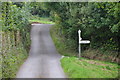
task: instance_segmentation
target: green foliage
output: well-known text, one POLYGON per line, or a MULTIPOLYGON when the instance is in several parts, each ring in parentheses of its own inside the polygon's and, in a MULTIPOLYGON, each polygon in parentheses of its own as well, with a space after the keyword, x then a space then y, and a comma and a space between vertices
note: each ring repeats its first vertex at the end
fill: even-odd
POLYGON ((14 30, 14 31, 23 29, 27 24, 28 26, 28 19, 29 13, 28 6, 27 5, 29 4, 24 3, 24 6, 22 8, 18 7, 16 6, 18 5, 15 5, 11 2, 3 2, 2 5, 2 30, 5 31, 9 31, 14 30))
POLYGON ((92 60, 84 59, 83 58, 79 60, 78 58, 72 57, 63 57, 65 58, 61 59, 61 63, 63 64, 61 64, 64 70, 68 75, 68 77, 73 78, 118 78, 118 65, 116 64, 105 62, 92 60))
POLYGON ((25 49, 23 48, 15 48, 11 49, 11 50, 7 52, 2 55, 3 60, 2 61, 2 77, 5 78, 15 78, 16 76, 16 74, 22 64, 27 57, 27 53, 25 49))
POLYGON ((60 36, 58 35, 62 33, 61 32, 57 32, 59 28, 57 28, 59 27, 55 25, 50 28, 50 33, 52 38, 54 42, 58 52, 63 55, 68 56, 74 56, 76 55, 72 53, 75 53, 74 48, 73 49, 69 49, 70 47, 66 45, 65 44, 66 40, 62 37, 64 36, 60 36))
MULTIPOLYGON (((102 47, 101 47, 97 49, 90 48, 86 50, 83 50, 84 49, 84 45, 82 45, 82 53, 81 56, 86 58, 91 59, 105 61, 119 63, 119 53, 115 51, 111 51, 107 49, 111 47, 108 47, 112 45, 113 44, 109 44, 108 46, 108 42, 107 44, 102 47)), ((75 51, 75 47, 71 47, 71 46, 75 46, 75 42, 72 42, 75 40, 70 40, 68 44, 68 40, 67 40, 61 35, 60 37, 61 32, 57 32, 60 31, 58 29, 60 28, 56 25, 52 26, 54 27, 51 27, 50 31, 52 38, 59 53, 65 56, 76 56, 77 57, 78 56, 78 52, 75 51), (73 44, 70 46, 67 45, 71 45, 69 43, 73 44)), ((96 46, 95 44, 94 46, 96 46)), ((111 46, 113 47, 115 46, 111 46)), ((112 42, 112 39, 111 40, 112 42)))
MULTIPOLYGON (((119 31, 118 33, 120 21, 120 8, 119 10, 120 4, 118 3, 107 2, 99 3, 94 3, 96 2, 89 3, 85 2, 81 3, 73 3, 65 2, 62 2, 58 3, 46 3, 46 7, 47 7, 53 11, 54 15, 54 19, 56 23, 62 31, 62 33, 65 37, 67 41, 69 38, 69 42, 65 44, 70 44, 69 46, 73 45, 74 43, 71 44, 70 40, 74 40, 76 46, 75 47, 77 50, 77 44, 76 44, 78 40, 78 34, 77 32, 80 28, 82 32, 82 38, 85 39, 89 39, 91 42, 89 47, 94 48, 107 47, 108 50, 117 51, 119 50, 118 43, 119 31), (111 38, 112 40, 112 41, 110 40, 111 38)), ((58 31, 59 33, 59 30, 58 31)))
POLYGON ((44 2, 39 2, 41 3, 35 2, 31 2, 29 6, 30 7, 30 11, 32 15, 39 15, 39 17, 49 17, 50 15, 50 10, 45 7, 44 6, 44 2))
POLYGON ((2 19, 0 19, 2 23, 2 32, 1 30, 0 35, 2 35, 2 43, 1 41, 2 45, 2 77, 5 78, 15 78, 16 76, 16 74, 20 66, 24 61, 27 57, 27 54, 29 50, 30 42, 30 31, 29 20, 28 22, 30 13, 29 8, 29 3, 21 3, 19 4, 11 2, 2 2, 1 5, 1 9, 2 13, 1 14, 2 16, 0 18, 2 19))
POLYGON ((0 53, 0 79, 2 76, 2 55, 0 53))
POLYGON ((45 17, 41 17, 37 16, 33 15, 35 16, 31 16, 29 22, 32 23, 36 23, 49 24, 54 24, 54 22, 50 20, 50 18, 45 17))
POLYGON ((114 51, 105 50, 104 46, 103 48, 97 49, 90 49, 83 51, 84 52, 80 55, 83 57, 91 59, 104 61, 111 62, 119 63, 119 55, 118 57, 119 53, 114 51))
POLYGON ((19 69, 21 65, 25 60, 27 58, 30 44, 30 40, 29 36, 30 37, 29 33, 27 34, 23 32, 22 33, 21 35, 20 31, 15 32, 13 31, 8 31, 6 32, 2 32, 2 55, 1 53, 2 57, 2 69, 1 67, 2 71, 2 77, 5 78, 15 78, 16 76, 16 74, 19 69))

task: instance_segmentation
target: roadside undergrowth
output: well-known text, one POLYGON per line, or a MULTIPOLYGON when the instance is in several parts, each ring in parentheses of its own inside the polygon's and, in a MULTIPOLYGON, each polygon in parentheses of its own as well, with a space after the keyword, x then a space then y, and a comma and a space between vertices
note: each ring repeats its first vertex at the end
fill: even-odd
POLYGON ((0 78, 2 78, 2 55, 0 53, 0 78))
POLYGON ((25 59, 27 59, 29 50, 30 42, 31 44, 30 38, 30 34, 29 29, 30 31, 30 26, 25 26, 29 28, 25 31, 12 31, 2 32, 2 55, 1 53, 2 57, 2 62, 0 66, 2 65, 2 72, 0 73, 2 76, 2 78, 15 78, 18 71, 21 65, 24 63, 25 59))
POLYGON ((56 27, 59 27, 55 25, 51 27, 50 32, 55 45, 57 49, 60 54, 65 56, 67 56, 61 59, 61 64, 65 73, 67 74, 69 78, 118 78, 118 75, 119 71, 117 70, 120 70, 120 66, 116 63, 110 63, 110 62, 109 58, 107 63, 106 61, 108 60, 104 59, 108 57, 106 56, 107 57, 101 56, 103 58, 99 59, 100 57, 96 55, 96 54, 100 51, 98 50, 89 50, 91 49, 82 52, 82 57, 86 57, 85 58, 81 58, 80 60, 77 58, 76 58, 78 55, 78 53, 73 50, 69 49, 65 44, 64 41, 65 41, 63 36, 59 35, 58 28, 56 27), (93 57, 95 54, 96 56, 96 58, 93 57))
POLYGON ((52 26, 50 29, 50 33, 56 47, 58 52, 62 55, 67 56, 76 56, 77 54, 76 55, 75 51, 68 49, 69 48, 65 45, 65 41, 63 37, 62 39, 62 35, 60 36, 58 32, 58 27, 57 29, 56 25, 52 26))
POLYGON ((3 60, 2 61, 2 78, 15 78, 16 77, 16 73, 17 73, 20 67, 23 63, 27 57, 28 55, 25 49, 23 48, 13 48, 7 52, 3 54, 2 55, 3 60))

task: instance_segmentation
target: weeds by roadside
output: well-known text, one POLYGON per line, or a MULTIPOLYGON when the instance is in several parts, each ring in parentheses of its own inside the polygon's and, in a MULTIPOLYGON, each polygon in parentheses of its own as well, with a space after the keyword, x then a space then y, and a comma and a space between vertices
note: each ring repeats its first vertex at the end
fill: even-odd
MULTIPOLYGON (((98 52, 96 52, 96 50, 87 50, 82 53, 82 56, 87 58, 83 58, 80 60, 76 58, 76 56, 79 54, 73 50, 70 49, 66 46, 64 41, 65 41, 63 37, 59 35, 58 28, 58 26, 57 28, 55 24, 55 26, 51 27, 50 31, 52 38, 59 53, 65 56, 69 56, 70 57, 65 57, 61 59, 61 64, 64 70, 68 76, 68 77, 73 78, 118 78, 118 69, 120 69, 120 65, 119 67, 118 64, 108 62, 98 61, 100 56, 96 56, 96 60, 91 60, 95 58, 91 58, 91 56, 93 56, 97 54, 100 51, 98 50, 97 49, 98 52), (75 57, 71 57, 74 56, 75 56, 75 57), (87 55, 88 54, 90 55, 87 55)), ((105 57, 103 56, 105 55, 101 56, 101 58, 105 57)), ((104 60, 105 61, 107 58, 104 60)))
POLYGON ((15 78, 16 76, 16 74, 20 67, 23 63, 27 57, 28 55, 26 51, 26 50, 23 49, 25 48, 13 48, 7 52, 3 54, 2 55, 2 78, 15 78))

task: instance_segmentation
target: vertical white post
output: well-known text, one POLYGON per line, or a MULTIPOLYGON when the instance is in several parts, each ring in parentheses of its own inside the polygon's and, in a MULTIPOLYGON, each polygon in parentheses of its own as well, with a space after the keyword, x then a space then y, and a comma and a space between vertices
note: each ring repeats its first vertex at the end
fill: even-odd
POLYGON ((91 43, 90 42, 89 40, 82 40, 81 35, 81 30, 78 30, 79 42, 79 60, 81 56, 81 44, 91 43))
POLYGON ((79 42, 79 60, 81 56, 81 46, 79 42))
POLYGON ((81 35, 81 30, 78 30, 79 40, 79 59, 81 56, 81 48, 80 41, 82 40, 81 35))

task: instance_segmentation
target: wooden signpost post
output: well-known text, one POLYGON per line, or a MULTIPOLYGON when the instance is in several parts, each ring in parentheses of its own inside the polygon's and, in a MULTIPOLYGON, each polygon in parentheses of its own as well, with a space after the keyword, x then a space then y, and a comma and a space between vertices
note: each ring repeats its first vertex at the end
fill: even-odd
POLYGON ((88 40, 82 40, 81 35, 81 30, 78 30, 79 40, 79 60, 81 56, 81 44, 87 44, 91 42, 88 40))

